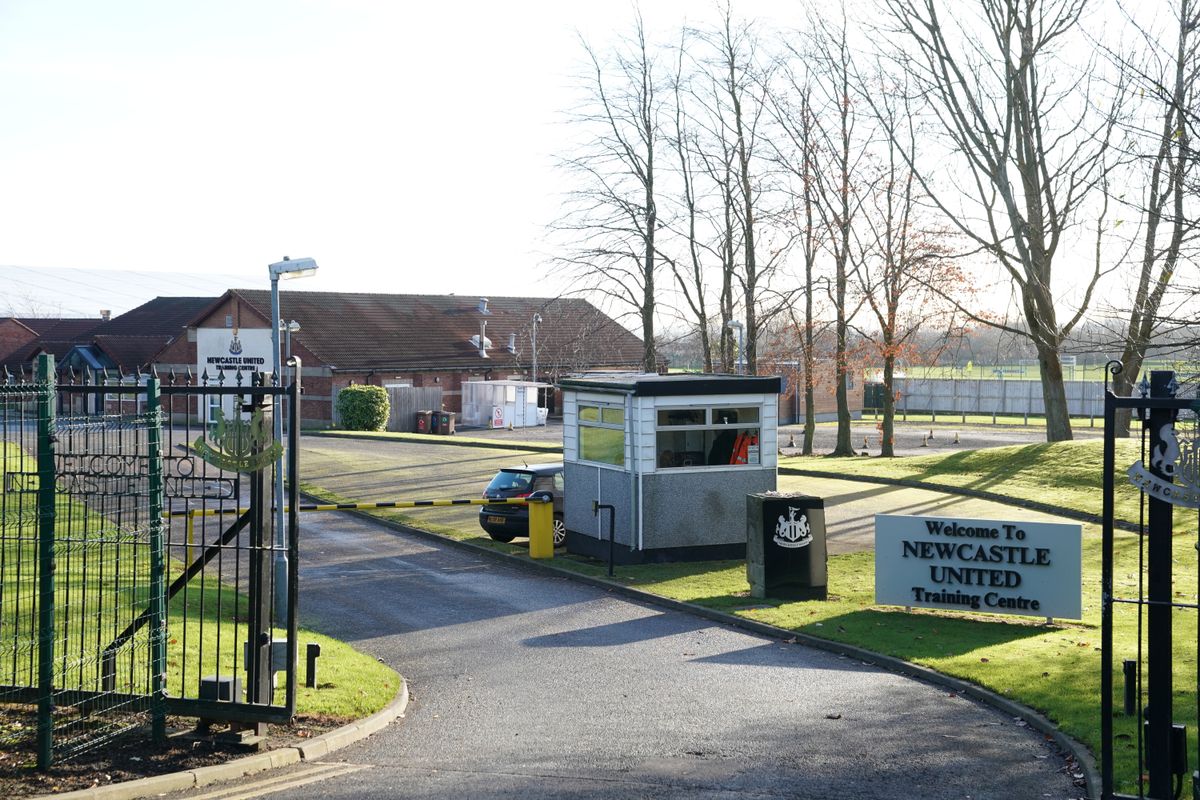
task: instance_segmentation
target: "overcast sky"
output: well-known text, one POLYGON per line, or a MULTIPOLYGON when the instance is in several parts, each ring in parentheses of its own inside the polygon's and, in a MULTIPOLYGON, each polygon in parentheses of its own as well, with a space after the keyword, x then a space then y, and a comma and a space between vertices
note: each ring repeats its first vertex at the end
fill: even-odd
MULTIPOLYGON (((616 31, 628 30, 632 6, 620 2, 410 3, 358 0, 207 0, 200 2, 145 0, 0 0, 0 266, 232 273, 266 285, 266 264, 284 256, 313 256, 322 268, 303 288, 426 293, 554 294, 559 287, 539 270, 542 231, 559 206, 560 179, 551 167, 563 135, 561 112, 571 104, 572 75, 581 56, 576 30, 601 47, 616 31)), ((678 25, 687 15, 710 11, 703 3, 645 2, 647 21, 678 25)), ((795 2, 748 5, 790 14, 795 2)))

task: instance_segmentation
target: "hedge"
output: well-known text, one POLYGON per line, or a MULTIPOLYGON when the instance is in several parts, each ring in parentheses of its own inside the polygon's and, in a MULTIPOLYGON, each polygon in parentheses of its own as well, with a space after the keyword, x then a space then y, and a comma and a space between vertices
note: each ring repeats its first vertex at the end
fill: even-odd
POLYGON ((378 431, 386 429, 390 408, 388 392, 380 386, 352 385, 341 390, 337 396, 337 407, 341 428, 348 430, 363 431, 378 431))

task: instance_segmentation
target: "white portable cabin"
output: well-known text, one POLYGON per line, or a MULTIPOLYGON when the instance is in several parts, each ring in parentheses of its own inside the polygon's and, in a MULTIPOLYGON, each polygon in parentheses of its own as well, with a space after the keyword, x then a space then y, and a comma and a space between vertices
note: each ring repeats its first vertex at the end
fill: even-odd
POLYGON ((469 426, 495 428, 517 428, 532 427, 546 424, 548 410, 538 406, 539 389, 549 388, 548 384, 532 381, 500 380, 496 381, 467 381, 462 384, 462 413, 460 417, 461 424, 469 426))
POLYGON ((778 400, 781 387, 780 377, 688 374, 576 377, 559 382, 563 393, 565 508, 568 551, 607 559, 609 531, 608 513, 594 514, 593 502, 614 505, 616 558, 626 563, 744 557, 746 541, 746 495, 776 490, 778 400))

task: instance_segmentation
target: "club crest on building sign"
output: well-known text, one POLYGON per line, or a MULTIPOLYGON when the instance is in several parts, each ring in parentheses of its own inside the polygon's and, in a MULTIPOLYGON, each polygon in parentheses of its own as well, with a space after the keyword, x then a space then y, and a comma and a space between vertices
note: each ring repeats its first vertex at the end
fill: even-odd
POLYGON ((1156 476, 1140 461, 1129 468, 1127 473, 1131 482, 1145 493, 1174 505, 1200 509, 1200 449, 1196 436, 1180 442, 1173 424, 1169 423, 1162 426, 1159 432, 1161 444, 1155 447, 1150 455, 1150 466, 1169 478, 1174 479, 1175 483, 1165 481, 1156 476))
POLYGON ((801 509, 793 507, 788 507, 788 517, 779 516, 774 538, 774 542, 778 545, 785 548, 800 548, 809 545, 813 539, 809 523, 806 514, 801 513, 798 519, 796 515, 801 509))
POLYGON ((243 347, 238 336, 236 327, 233 332, 229 347, 229 353, 236 356, 242 354, 243 350, 243 347))

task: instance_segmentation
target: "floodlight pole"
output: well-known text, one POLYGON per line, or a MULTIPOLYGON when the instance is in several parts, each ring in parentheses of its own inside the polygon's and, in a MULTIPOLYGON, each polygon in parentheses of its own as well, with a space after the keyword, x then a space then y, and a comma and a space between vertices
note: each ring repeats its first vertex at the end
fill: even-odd
MULTIPOLYGON (((284 493, 283 454, 282 449, 276 459, 274 489, 275 506, 274 523, 275 530, 274 591, 275 625, 286 625, 288 611, 288 561, 284 514, 284 493)), ((286 255, 283 260, 269 265, 269 272, 271 283, 271 314, 273 369, 278 387, 283 386, 280 333, 281 322, 278 283, 281 276, 288 278, 303 277, 315 273, 318 264, 310 257, 291 261, 286 255)), ((273 405, 273 433, 275 441, 283 445, 282 395, 276 395, 276 401, 273 405)), ((290 477, 294 482, 299 477, 294 475, 290 477)))

